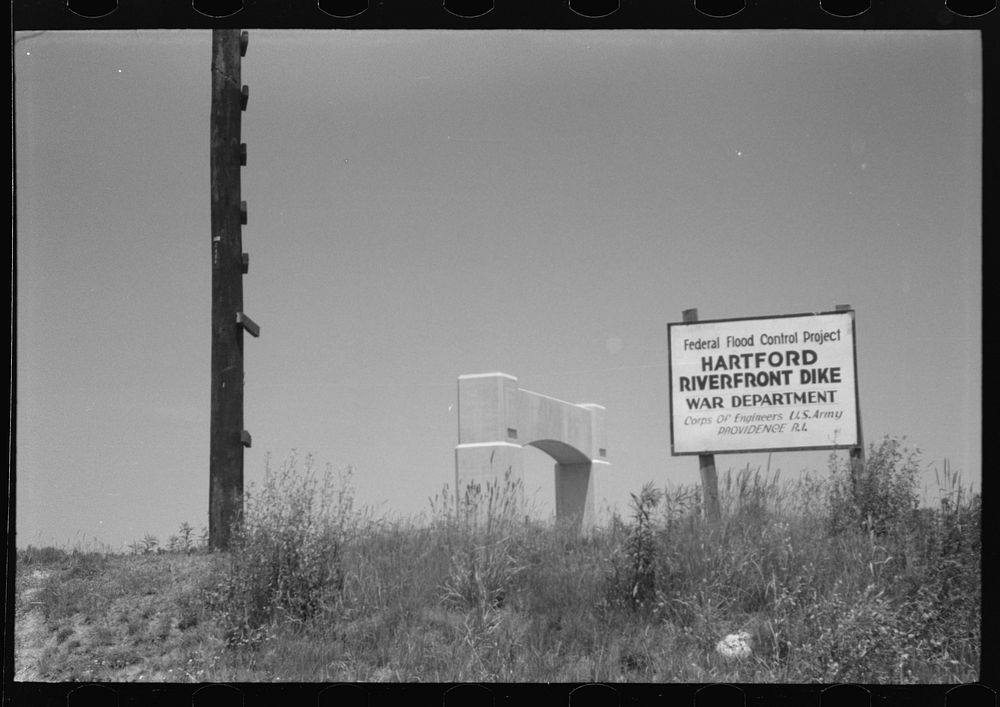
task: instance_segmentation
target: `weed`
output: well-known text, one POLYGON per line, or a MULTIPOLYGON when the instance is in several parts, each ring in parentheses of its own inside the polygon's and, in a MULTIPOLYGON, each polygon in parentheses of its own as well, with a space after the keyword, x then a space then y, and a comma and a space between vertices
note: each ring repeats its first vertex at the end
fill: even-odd
POLYGON ((328 466, 322 479, 317 477, 312 456, 305 457, 301 471, 294 451, 276 472, 267 456, 262 486, 248 490, 244 498, 244 513, 232 530, 229 570, 213 597, 212 605, 218 610, 229 643, 255 646, 270 632, 274 625, 283 621, 303 622, 319 612, 333 610, 343 589, 342 542, 352 509, 353 497, 349 469, 336 480, 328 466))
POLYGON ((193 537, 193 528, 189 523, 185 521, 180 526, 178 535, 179 539, 179 549, 188 555, 194 548, 193 537))
POLYGON ((638 495, 631 493, 632 524, 625 537, 621 559, 612 562, 608 598, 611 604, 617 606, 627 606, 634 610, 649 606, 656 597, 656 542, 653 513, 664 496, 664 492, 653 487, 651 483, 646 483, 638 495))
POLYGON ((918 506, 917 483, 919 468, 917 462, 919 450, 910 451, 903 446, 903 440, 887 436, 877 445, 871 443, 864 466, 856 466, 849 460, 838 459, 835 454, 831 454, 829 465, 832 481, 828 496, 830 508, 830 529, 833 535, 855 527, 882 536, 898 528, 918 506))
POLYGON ((62 549, 50 546, 39 548, 30 545, 26 548, 18 551, 17 562, 19 567, 28 567, 34 565, 54 565, 63 562, 67 557, 67 552, 62 549))
MULTIPOLYGON (((479 624, 487 622, 491 613, 502 606, 518 574, 523 570, 514 553, 517 541, 524 528, 522 512, 523 485, 520 479, 513 479, 509 468, 502 480, 492 479, 484 486, 478 483, 469 484, 463 491, 460 503, 450 508, 443 499, 438 502, 436 508, 438 526, 443 534, 450 562, 449 571, 442 584, 443 602, 459 608, 473 610, 479 624)), ((451 497, 446 487, 440 499, 451 497)))

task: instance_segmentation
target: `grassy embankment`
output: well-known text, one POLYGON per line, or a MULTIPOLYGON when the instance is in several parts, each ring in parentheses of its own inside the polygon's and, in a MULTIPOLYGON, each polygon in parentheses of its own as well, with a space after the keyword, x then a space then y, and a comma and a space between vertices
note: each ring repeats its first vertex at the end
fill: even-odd
POLYGON ((723 521, 715 526, 698 515, 698 488, 645 489, 634 495, 629 515, 585 537, 549 524, 525 521, 516 483, 499 484, 466 494, 458 505, 447 490, 432 500, 429 520, 379 519, 355 510, 348 477, 316 473, 310 460, 290 459, 247 494, 245 524, 232 553, 210 554, 192 544, 189 527, 167 552, 148 537, 129 556, 30 548, 18 554, 17 678, 38 680, 271 681, 411 681, 964 682, 978 679, 980 644, 980 500, 946 466, 942 473, 943 499, 937 507, 917 509, 918 458, 889 438, 870 449, 864 473, 854 477, 845 463, 831 458, 829 473, 786 484, 749 469, 724 475, 721 486, 723 521), (752 656, 728 661, 713 650, 721 636, 743 630, 751 634, 752 656))

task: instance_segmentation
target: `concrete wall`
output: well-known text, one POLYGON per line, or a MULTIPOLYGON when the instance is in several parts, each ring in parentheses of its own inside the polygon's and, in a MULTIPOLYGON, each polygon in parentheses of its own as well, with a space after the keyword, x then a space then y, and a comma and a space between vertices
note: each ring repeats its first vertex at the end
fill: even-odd
POLYGON ((523 480, 522 446, 530 445, 542 450, 555 459, 556 516, 558 520, 575 523, 582 528, 590 527, 594 519, 594 496, 593 469, 607 464, 604 407, 594 404, 575 404, 519 388, 514 376, 498 373, 462 375, 458 380, 458 444, 456 448, 456 488, 460 499, 469 483, 500 481, 509 473, 511 480, 523 480))

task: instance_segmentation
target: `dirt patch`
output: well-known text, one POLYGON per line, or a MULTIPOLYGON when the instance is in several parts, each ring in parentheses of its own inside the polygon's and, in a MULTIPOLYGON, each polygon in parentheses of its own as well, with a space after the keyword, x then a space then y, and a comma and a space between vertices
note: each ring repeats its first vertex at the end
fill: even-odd
POLYGON ((218 660, 225 645, 203 600, 222 561, 214 556, 166 554, 148 556, 73 554, 46 566, 26 563, 18 568, 15 613, 15 680, 20 681, 199 681, 218 660))
POLYGON ((42 583, 50 577, 51 571, 35 570, 29 574, 23 574, 19 579, 24 581, 24 587, 20 589, 15 611, 15 643, 14 647, 15 659, 15 681, 37 681, 39 677, 39 664, 45 650, 55 644, 55 637, 47 628, 41 605, 36 599, 41 589, 42 583))

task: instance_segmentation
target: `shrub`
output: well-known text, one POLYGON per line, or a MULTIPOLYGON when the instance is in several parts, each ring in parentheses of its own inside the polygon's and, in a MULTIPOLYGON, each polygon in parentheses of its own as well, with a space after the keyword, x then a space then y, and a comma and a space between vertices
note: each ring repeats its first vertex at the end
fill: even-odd
POLYGON ((55 564, 64 561, 67 557, 67 552, 62 549, 50 546, 46 546, 39 548, 30 545, 26 548, 18 551, 17 561, 20 566, 28 566, 36 564, 43 565, 55 564))
POLYGON ((831 454, 829 463, 831 482, 828 494, 831 530, 834 535, 850 529, 860 529, 880 536, 900 529, 918 506, 919 450, 911 451, 902 446, 902 440, 887 436, 877 445, 871 444, 864 464, 856 466, 851 460, 842 460, 831 454))
POLYGON ((353 489, 350 484, 350 469, 335 480, 328 466, 322 480, 316 474, 312 457, 306 456, 300 472, 294 450, 276 473, 266 457, 264 481, 259 488, 251 487, 244 496, 244 512, 232 531, 228 571, 210 602, 220 612, 228 643, 254 646, 261 641, 275 625, 284 621, 305 622, 321 611, 335 608, 343 587, 343 570, 341 560, 342 541, 351 517, 353 502, 353 489))
MULTIPOLYGON (((631 493, 631 524, 625 528, 620 554, 611 555, 606 600, 609 605, 639 610, 652 606, 657 597, 658 536, 662 533, 653 514, 666 495, 649 482, 643 486, 638 495, 631 493)), ((615 516, 612 527, 616 532, 620 529, 621 521, 615 516)))
POLYGON ((194 528, 186 521, 180 525, 178 536, 179 534, 180 549, 184 552, 190 554, 194 547, 193 538, 194 528))
POLYGON ((936 474, 941 496, 938 508, 933 509, 931 517, 924 513, 917 530, 911 532, 912 544, 920 547, 908 563, 904 577, 905 599, 914 614, 924 618, 924 623, 935 626, 936 647, 948 655, 940 657, 951 660, 956 656, 966 659, 977 654, 979 641, 982 597, 981 572, 981 495, 962 485, 958 475, 952 471, 946 459, 942 474, 936 474))
POLYGON ((141 542, 141 550, 142 554, 150 554, 155 552, 159 545, 159 540, 154 536, 147 533, 143 538, 141 542))

